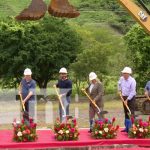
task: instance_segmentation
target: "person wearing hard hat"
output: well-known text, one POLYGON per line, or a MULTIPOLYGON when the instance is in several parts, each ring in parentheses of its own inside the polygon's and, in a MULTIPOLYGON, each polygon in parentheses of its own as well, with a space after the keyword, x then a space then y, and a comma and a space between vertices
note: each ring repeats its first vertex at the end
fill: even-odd
POLYGON ((144 91, 145 96, 150 100, 150 81, 148 81, 145 86, 144 91))
POLYGON ((68 74, 67 69, 63 67, 63 69, 62 67, 59 71, 60 78, 57 83, 56 86, 56 87, 60 89, 60 97, 62 101, 63 105, 65 109, 66 114, 64 114, 64 110, 63 112, 61 105, 59 103, 59 109, 60 121, 62 121, 67 117, 64 115, 67 115, 68 117, 69 113, 69 106, 71 101, 72 85, 72 81, 68 79, 68 74))
MULTIPOLYGON (((86 89, 86 90, 91 98, 93 99, 96 104, 100 109, 102 112, 103 110, 104 105, 103 101, 103 97, 102 99, 104 91, 103 90, 103 86, 102 84, 97 77, 97 75, 93 72, 92 71, 89 75, 89 79, 90 83, 89 85, 86 89)), ((88 132, 92 132, 92 127, 95 115, 96 113, 99 119, 103 119, 103 115, 99 114, 97 109, 90 101, 89 108, 89 117, 90 127, 90 131, 88 132)))
POLYGON ((126 104, 129 108, 131 112, 131 114, 134 118, 135 112, 134 114, 135 108, 135 104, 136 88, 136 83, 135 79, 131 76, 132 72, 131 68, 129 67, 125 67, 121 72, 122 74, 122 78, 121 76, 118 82, 118 90, 121 95, 123 98, 124 102, 123 104, 125 116, 125 129, 121 131, 124 132, 128 132, 130 127, 131 127, 131 122, 129 112, 126 106, 126 104))
MULTIPOLYGON (((36 82, 32 79, 31 75, 32 75, 31 69, 27 68, 24 71, 24 77, 21 81, 20 86, 19 95, 20 93, 23 99, 23 102, 25 106, 25 110, 28 114, 29 116, 27 117, 30 117, 34 119, 35 115, 35 94, 36 82)), ((25 117, 24 119, 26 119, 25 117)))

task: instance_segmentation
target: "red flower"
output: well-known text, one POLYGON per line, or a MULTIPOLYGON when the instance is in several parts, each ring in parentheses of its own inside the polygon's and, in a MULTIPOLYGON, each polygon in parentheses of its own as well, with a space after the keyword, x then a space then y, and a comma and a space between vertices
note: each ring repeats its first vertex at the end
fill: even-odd
POLYGON ((134 122, 134 117, 132 115, 131 119, 132 125, 134 122))
POLYGON ((33 118, 29 118, 29 122, 32 123, 33 123, 33 118))
POLYGON ((76 119, 74 119, 72 120, 75 126, 76 126, 77 123, 76 119))
POLYGON ((63 122, 60 126, 61 129, 65 127, 65 124, 63 122))
POLYGON ((25 130, 27 134, 30 134, 32 132, 28 129, 25 130))
POLYGON ((21 122, 22 122, 22 123, 23 125, 25 121, 24 120, 23 118, 21 122))
POLYGON ((23 133, 23 135, 27 134, 26 130, 25 130, 21 133, 23 133))
POLYGON ((115 116, 112 120, 112 123, 114 123, 116 119, 115 120, 115 116))
POLYGON ((105 123, 108 123, 108 119, 106 117, 105 119, 105 123))
POLYGON ((108 125, 109 130, 112 126, 111 124, 108 124, 108 125))
POLYGON ((115 130, 117 131, 119 129, 119 125, 117 125, 115 130))

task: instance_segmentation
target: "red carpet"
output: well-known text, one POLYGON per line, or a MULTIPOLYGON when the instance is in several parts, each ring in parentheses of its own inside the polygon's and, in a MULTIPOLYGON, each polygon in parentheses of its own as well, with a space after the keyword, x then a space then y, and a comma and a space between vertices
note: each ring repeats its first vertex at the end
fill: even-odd
POLYGON ((115 139, 108 139, 96 140, 91 138, 89 133, 87 131, 89 130, 85 129, 81 129, 80 132, 79 140, 77 141, 69 141, 65 142, 63 141, 59 142, 54 139, 54 135, 52 131, 50 130, 39 130, 37 131, 38 135, 38 140, 35 142, 17 143, 12 141, 12 137, 13 131, 11 130, 1 130, 0 133, 0 149, 3 148, 43 148, 62 147, 72 147, 91 146, 107 145, 118 144, 134 144, 140 146, 150 146, 150 139, 130 139, 128 138, 126 133, 118 132, 118 137, 115 139))

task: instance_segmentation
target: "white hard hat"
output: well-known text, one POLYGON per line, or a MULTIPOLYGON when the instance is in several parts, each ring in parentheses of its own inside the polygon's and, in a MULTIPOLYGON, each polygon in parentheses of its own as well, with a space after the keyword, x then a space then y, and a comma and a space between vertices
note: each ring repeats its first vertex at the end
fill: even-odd
POLYGON ((120 72, 125 73, 132 74, 132 71, 130 67, 126 67, 120 72))
POLYGON ((97 77, 97 75, 93 72, 92 71, 89 75, 89 79, 90 81, 96 79, 97 77))
POLYGON ((31 69, 27 68, 24 70, 24 75, 31 75, 32 74, 31 69))
POLYGON ((67 73, 67 69, 63 67, 63 68, 60 69, 59 73, 67 73))

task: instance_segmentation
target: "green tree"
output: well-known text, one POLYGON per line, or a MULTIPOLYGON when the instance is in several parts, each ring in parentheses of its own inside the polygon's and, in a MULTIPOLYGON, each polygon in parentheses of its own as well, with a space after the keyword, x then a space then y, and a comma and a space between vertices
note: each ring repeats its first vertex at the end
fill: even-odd
POLYGON ((139 87, 144 87, 144 86, 148 79, 149 81, 150 79, 150 36, 138 25, 134 25, 126 35, 125 38, 126 44, 127 42, 128 52, 128 56, 132 62, 133 66, 135 72, 137 77, 136 77, 138 84, 139 87))
POLYGON ((66 67, 72 62, 73 62, 76 57, 77 52, 80 46, 80 42, 81 40, 77 33, 62 19, 57 19, 53 17, 49 17, 36 22, 22 22, 24 23, 17 22, 13 19, 8 19, 10 20, 0 22, 0 61, 1 65, 0 70, 0 76, 4 84, 19 82, 23 73, 23 71, 26 67, 30 67, 33 72, 33 77, 37 82, 40 88, 46 88, 49 80, 53 78, 60 68, 61 67, 66 67))

